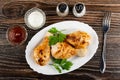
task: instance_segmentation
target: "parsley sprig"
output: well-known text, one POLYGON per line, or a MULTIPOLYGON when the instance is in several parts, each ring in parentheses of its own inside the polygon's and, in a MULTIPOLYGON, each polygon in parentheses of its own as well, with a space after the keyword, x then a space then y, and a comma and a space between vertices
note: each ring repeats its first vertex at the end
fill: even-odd
MULTIPOLYGON (((47 32, 50 32, 52 35, 53 33, 53 35, 49 37, 49 43, 50 47, 52 45, 54 45, 58 42, 63 42, 65 40, 66 36, 65 34, 58 30, 54 27, 52 28, 47 32)), ((63 69, 64 70, 69 70, 73 64, 72 62, 68 61, 66 60, 68 59, 58 59, 52 58, 53 64, 52 64, 59 73, 61 73, 63 69)))
POLYGON ((60 74, 62 71, 63 70, 69 70, 73 64, 72 62, 68 61, 66 60, 68 59, 57 59, 53 58, 54 65, 53 63, 53 65, 60 74))
POLYGON ((52 35, 53 33, 53 35, 49 37, 49 43, 50 47, 52 45, 54 45, 58 42, 63 42, 65 40, 66 36, 65 34, 58 30, 54 27, 52 28, 47 32, 50 32, 52 35))

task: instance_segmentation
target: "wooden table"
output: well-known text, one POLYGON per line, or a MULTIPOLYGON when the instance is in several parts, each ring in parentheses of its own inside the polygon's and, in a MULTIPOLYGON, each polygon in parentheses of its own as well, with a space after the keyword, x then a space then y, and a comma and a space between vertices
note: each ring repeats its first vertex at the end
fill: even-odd
POLYGON ((0 0, 0 80, 13 80, 15 79, 20 80, 18 79, 29 80, 120 80, 120 0, 23 0, 19 1, 15 0, 0 0), (38 7, 42 9, 43 9, 47 16, 47 20, 45 25, 44 26, 44 27, 57 22, 67 20, 76 20, 84 22, 88 24, 93 27, 93 28, 97 33, 99 37, 99 43, 100 41, 99 47, 94 57, 87 63, 83 66, 76 70, 66 74, 55 76, 48 76, 40 74, 37 73, 32 70, 31 70, 26 61, 25 56, 25 49, 28 42, 32 37, 33 35, 39 31, 40 30, 34 30, 30 29, 25 25, 24 20, 24 15, 26 11, 33 7, 38 7), (105 11, 111 11, 112 13, 111 29, 108 33, 107 40, 107 53, 106 55, 107 59, 106 64, 107 62, 107 67, 105 73, 103 74, 102 75, 99 71, 99 64, 100 56, 102 48, 101 43, 102 45, 102 23, 103 15, 105 11), (25 26, 28 32, 28 37, 26 42, 22 45, 18 47, 11 46, 8 42, 6 38, 6 32, 9 27, 14 24, 19 24, 25 26), (80 18, 75 18, 72 13, 72 9, 73 5, 77 2, 84 2, 86 6, 87 10, 87 11, 86 15, 80 18), (56 11, 55 13, 56 5, 60 2, 61 2, 64 1, 68 3, 70 7, 70 11, 69 15, 65 17, 61 17, 57 16, 56 11))

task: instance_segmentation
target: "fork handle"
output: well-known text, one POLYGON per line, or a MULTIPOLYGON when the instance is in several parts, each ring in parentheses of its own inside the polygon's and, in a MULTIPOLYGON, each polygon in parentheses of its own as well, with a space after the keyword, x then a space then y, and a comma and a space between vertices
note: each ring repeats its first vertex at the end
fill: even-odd
POLYGON ((100 61, 100 72, 103 73, 105 72, 106 66, 106 33, 104 33, 103 36, 103 44, 101 56, 100 61))

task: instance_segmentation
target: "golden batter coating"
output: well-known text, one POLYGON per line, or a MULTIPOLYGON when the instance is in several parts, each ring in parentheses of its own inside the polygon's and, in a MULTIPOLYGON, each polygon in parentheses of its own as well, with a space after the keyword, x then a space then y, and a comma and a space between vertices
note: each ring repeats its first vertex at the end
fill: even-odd
POLYGON ((52 46, 51 51, 52 56, 57 59, 66 59, 71 57, 75 55, 76 55, 76 51, 75 48, 74 48, 67 43, 65 42, 60 42, 52 46))
POLYGON ((67 42, 77 49, 81 48, 85 48, 89 45, 90 41, 90 35, 88 33, 80 31, 75 31, 75 32, 68 34, 66 40, 67 42))
POLYGON ((46 65, 48 62, 50 58, 50 52, 49 39, 48 38, 50 37, 45 37, 41 43, 34 49, 34 58, 37 63, 42 66, 46 65))

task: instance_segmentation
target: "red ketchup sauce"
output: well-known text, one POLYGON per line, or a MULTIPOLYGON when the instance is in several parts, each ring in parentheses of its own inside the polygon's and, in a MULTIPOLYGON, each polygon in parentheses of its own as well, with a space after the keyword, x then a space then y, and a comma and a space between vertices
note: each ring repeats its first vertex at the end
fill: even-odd
POLYGON ((26 29, 23 27, 18 25, 14 25, 16 26, 13 26, 8 29, 8 33, 6 34, 9 36, 7 36, 10 43, 15 44, 13 45, 18 44, 19 44, 23 43, 26 39, 27 35, 26 29))

